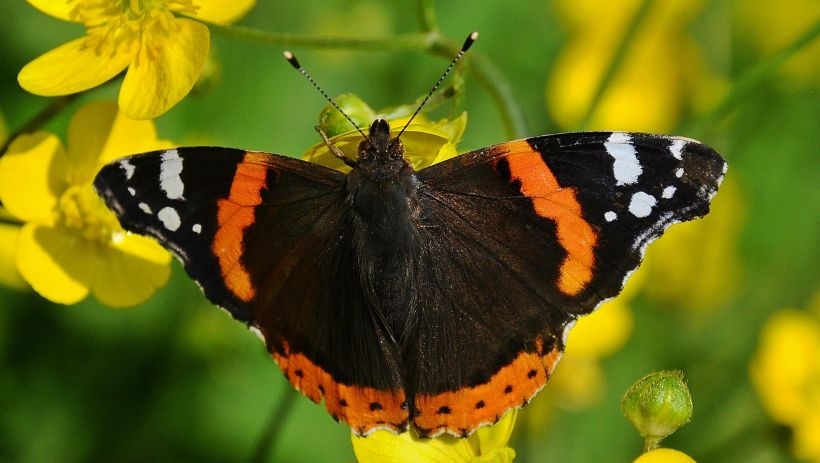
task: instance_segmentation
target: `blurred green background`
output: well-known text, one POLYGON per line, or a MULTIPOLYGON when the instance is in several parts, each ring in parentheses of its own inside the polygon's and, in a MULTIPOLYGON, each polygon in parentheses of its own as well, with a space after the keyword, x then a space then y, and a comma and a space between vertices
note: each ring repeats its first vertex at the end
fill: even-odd
MULTIPOLYGON (((726 185, 716 200, 714 219, 656 244, 641 284, 630 297, 624 337, 603 355, 590 355, 597 373, 560 380, 558 392, 548 392, 520 414, 512 444, 522 462, 632 461, 640 452, 642 440, 618 411, 620 396, 634 380, 655 369, 683 369, 696 405, 693 421, 664 442, 702 462, 792 462, 794 427, 770 416, 749 376, 749 363, 760 347, 760 335, 771 315, 786 307, 808 312, 820 326, 820 311, 808 309, 817 298, 820 261, 820 50, 817 39, 774 69, 774 56, 820 21, 817 1, 788 0, 776 7, 764 1, 652 2, 623 57, 624 71, 609 82, 619 97, 608 100, 605 87, 599 106, 582 125, 584 107, 601 72, 618 47, 606 34, 623 38, 637 1, 529 1, 435 2, 436 21, 441 32, 458 43, 473 29, 482 34, 472 51, 497 69, 527 124, 523 134, 510 134, 487 88, 466 72, 463 107, 470 117, 461 152, 503 141, 514 135, 534 135, 580 128, 662 131, 701 139, 721 152, 731 163, 726 185), (593 389, 594 398, 561 398, 593 389)), ((270 462, 353 461, 348 428, 329 419, 323 408, 294 394, 255 336, 208 303, 175 262, 173 280, 149 302, 135 309, 111 310, 91 299, 70 308, 49 303, 32 291, 0 288, 0 461, 249 461, 271 415, 284 399, 295 403, 275 439, 270 462)), ((411 103, 429 88, 446 64, 442 58, 419 52, 334 50, 264 44, 212 33, 213 86, 190 96, 156 122, 160 135, 179 144, 215 144, 297 155, 319 140, 313 129, 324 100, 279 55, 289 47, 331 95, 354 91, 375 108, 411 103)), ((331 1, 311 3, 262 0, 239 24, 268 31, 381 38, 418 30, 419 4, 409 1, 331 1)), ((0 17, 0 108, 8 133, 20 127, 49 102, 20 90, 15 78, 21 67, 45 51, 82 35, 82 28, 43 15, 24 2, 7 2, 0 17)), ((69 116, 86 101, 116 98, 117 84, 87 93, 44 127, 63 136, 69 116)), ((815 367, 814 388, 808 395, 820 398, 820 367, 815 367)))

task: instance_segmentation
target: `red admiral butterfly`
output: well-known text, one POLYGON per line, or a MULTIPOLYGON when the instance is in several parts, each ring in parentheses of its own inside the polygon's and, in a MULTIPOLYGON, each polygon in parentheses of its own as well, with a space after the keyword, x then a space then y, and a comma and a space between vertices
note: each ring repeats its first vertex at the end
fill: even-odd
POLYGON ((391 138, 387 121, 375 120, 361 143, 349 174, 277 154, 213 147, 188 147, 131 156, 103 167, 93 184, 127 230, 155 237, 181 260, 188 274, 201 285, 207 298, 259 333, 290 383, 316 403, 323 400, 329 413, 362 436, 380 428, 402 433, 412 425, 420 436, 465 435, 528 402, 546 383, 564 349, 567 332, 577 318, 619 293, 627 276, 639 266, 645 246, 660 236, 669 225, 705 215, 728 166, 716 151, 691 139, 637 133, 599 132, 547 135, 486 147, 416 171, 406 162, 400 137, 391 138))

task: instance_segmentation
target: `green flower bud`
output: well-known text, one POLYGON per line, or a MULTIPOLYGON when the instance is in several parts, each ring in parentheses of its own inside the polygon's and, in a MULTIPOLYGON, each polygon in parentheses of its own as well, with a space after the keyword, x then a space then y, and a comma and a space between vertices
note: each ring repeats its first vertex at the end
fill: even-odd
MULTIPOLYGON (((375 111, 356 95, 351 93, 347 93, 339 96, 334 100, 344 113, 346 113, 359 128, 366 132, 370 125, 376 117, 375 111)), ((355 129, 341 112, 328 103, 321 111, 319 119, 319 125, 330 138, 351 131, 355 129)))
POLYGON ((624 395, 621 404, 622 411, 633 424, 646 441, 645 449, 652 449, 657 448, 661 441, 691 419, 693 406, 690 393, 683 379, 683 373, 679 371, 662 371, 649 374, 632 385, 624 395))

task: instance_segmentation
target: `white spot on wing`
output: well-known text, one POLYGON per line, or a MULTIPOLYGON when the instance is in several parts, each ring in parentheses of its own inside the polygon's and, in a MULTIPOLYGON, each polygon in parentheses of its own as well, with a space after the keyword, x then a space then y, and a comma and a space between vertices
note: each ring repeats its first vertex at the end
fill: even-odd
POLYGON ((183 170, 183 165, 182 160, 175 148, 164 152, 161 157, 162 161, 160 168, 160 187, 165 192, 167 199, 183 199, 184 185, 180 175, 183 170))
POLYGON ((253 326, 248 326, 248 329, 252 332, 265 344, 266 340, 262 332, 257 327, 253 326))
POLYGON ((140 202, 138 205, 139 209, 146 213, 147 214, 152 214, 152 211, 149 205, 143 202, 140 202))
POLYGON ((125 159, 124 159, 119 162, 120 167, 124 170, 124 171, 126 175, 126 180, 130 180, 131 179, 133 175, 135 170, 135 166, 132 165, 129 160, 125 159))
POLYGON ((629 210, 635 217, 642 218, 649 216, 657 202, 656 198, 644 192, 636 192, 631 198, 629 206, 629 210))
POLYGON ((181 224, 181 220, 176 210, 170 207, 165 207, 159 211, 157 215, 158 219, 162 222, 165 228, 170 231, 175 231, 179 228, 181 224))
POLYGON ((130 187, 128 187, 127 190, 131 196, 135 196, 136 194, 136 190, 134 188, 130 187))
POLYGON ((686 140, 682 139, 674 139, 672 143, 669 148, 669 150, 673 157, 679 160, 682 160, 682 151, 687 142, 686 140))
POLYGON ((202 225, 197 223, 192 226, 192 231, 195 233, 200 234, 202 230, 202 225))
POLYGON ((669 199, 673 197, 673 196, 676 191, 676 187, 672 186, 667 186, 663 191, 661 196, 665 199, 669 199))
POLYGON ((637 152, 631 141, 629 134, 618 132, 613 132, 604 144, 607 153, 614 158, 613 169, 613 173, 618 185, 635 184, 642 172, 642 168, 637 157, 637 152))
POLYGON ((563 330, 562 337, 562 343, 566 346, 567 341, 569 334, 571 330, 575 325, 577 321, 577 319, 572 319, 565 325, 563 330))
POLYGON ((675 175, 677 178, 681 178, 682 177, 684 173, 684 169, 682 168, 678 168, 675 173, 675 175))
POLYGON ((604 215, 604 217, 607 222, 611 222, 617 219, 617 214, 613 211, 607 211, 604 215))

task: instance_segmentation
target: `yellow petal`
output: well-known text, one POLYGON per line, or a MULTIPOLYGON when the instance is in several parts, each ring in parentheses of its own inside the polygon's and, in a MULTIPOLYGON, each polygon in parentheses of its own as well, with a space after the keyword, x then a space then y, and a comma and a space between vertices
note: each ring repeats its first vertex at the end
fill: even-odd
POLYGON ((517 412, 513 410, 492 426, 483 427, 467 438, 457 438, 447 435, 432 439, 420 439, 412 431, 397 435, 387 431, 378 431, 367 437, 352 436, 353 449, 359 463, 382 462, 418 462, 441 463, 500 463, 511 462, 515 456, 514 450, 506 446, 515 424, 517 412))
MULTIPOLYGON (((110 128, 110 132, 97 160, 99 166, 121 157, 137 153, 170 148, 174 146, 171 142, 159 139, 155 125, 152 120, 138 120, 127 117, 121 112, 117 112, 116 117, 110 128)), ((69 140, 69 147, 73 146, 69 140)))
POLYGON ((27 282, 43 297, 57 303, 66 304, 74 304, 81 301, 88 295, 90 282, 94 272, 94 263, 97 252, 97 248, 78 234, 66 228, 45 226, 34 223, 24 225, 18 239, 18 251, 16 257, 18 269, 27 282))
POLYGON ((130 119, 119 113, 116 103, 104 101, 87 104, 79 109, 72 118, 68 130, 68 149, 67 154, 72 172, 71 183, 75 185, 82 183, 90 182, 100 166, 122 156, 168 147, 169 143, 162 143, 158 141, 155 127, 152 121, 130 119))
POLYGON ((644 453, 632 463, 695 463, 695 460, 680 451, 664 448, 660 448, 644 453))
POLYGON ((198 8, 195 16, 204 20, 217 23, 226 24, 235 22, 248 13, 249 10, 255 6, 256 0, 235 0, 231 1, 217 0, 199 0, 197 3, 198 8))
POLYGON ((125 233, 120 241, 115 242, 109 250, 100 254, 91 288, 92 294, 104 305, 115 308, 132 306, 142 303, 155 293, 157 289, 165 285, 170 277, 170 254, 149 238, 125 233))
POLYGON ((486 426, 478 429, 475 434, 475 437, 478 441, 481 454, 489 454, 494 451, 505 448, 512 434, 516 420, 517 414, 517 410, 514 409, 503 416, 498 422, 491 426, 486 426))
POLYGON ((352 440, 354 453, 359 463, 404 462, 449 463, 470 462, 476 455, 468 440, 445 436, 433 439, 420 439, 412 431, 396 435, 387 431, 377 431, 367 437, 352 436, 352 440))
POLYGON ((109 80, 126 68, 133 56, 133 45, 125 44, 115 51, 112 44, 105 42, 100 50, 87 46, 87 38, 80 38, 47 52, 26 65, 18 75, 18 83, 26 90, 37 95, 50 96, 72 94, 92 88, 109 80))
POLYGON ((810 416, 809 416, 794 429, 794 453, 799 459, 811 462, 820 462, 820 411, 819 404, 815 403, 815 407, 810 416))
POLYGON ((761 333, 760 347, 750 362, 750 375, 764 408, 773 419, 781 424, 794 425, 804 420, 811 409, 810 404, 812 399, 807 392, 820 376, 820 324, 814 316, 804 311, 790 309, 777 311, 766 322, 761 333))
POLYGON ((148 38, 144 39, 137 56, 126 74, 119 96, 119 105, 122 112, 129 117, 136 119, 148 119, 156 117, 167 111, 189 93, 196 81, 203 67, 209 51, 209 31, 205 25, 186 19, 175 19, 173 33, 166 39, 159 33, 146 32, 148 38))
POLYGON ((569 334, 566 351, 568 355, 586 357, 592 359, 597 359, 609 356, 621 349, 632 333, 634 323, 633 316, 627 301, 618 298, 605 303, 592 314, 580 318, 569 334))
MULTIPOLYGON (((401 138, 405 148, 405 154, 414 169, 419 170, 441 160, 455 156, 456 152, 455 145, 450 142, 450 133, 437 127, 428 125, 412 124, 405 131, 401 138)), ((316 163, 345 172, 351 169, 334 156, 324 143, 318 143, 307 150, 302 158, 308 161, 316 163)), ((350 158, 354 159, 358 158, 357 147, 362 138, 358 132, 352 131, 333 138, 332 142, 350 158)), ((403 126, 391 120, 391 136, 396 136, 403 126)))
POLYGON ((69 21, 73 21, 71 17, 70 12, 73 7, 72 2, 65 1, 43 0, 27 0, 29 4, 36 8, 42 12, 58 19, 69 21))
POLYGON ((65 153, 60 140, 54 135, 43 132, 38 132, 32 135, 23 135, 14 141, 5 156, 0 159, 0 199, 10 214, 23 221, 38 220, 46 221, 51 220, 52 211, 56 204, 58 196, 66 186, 64 179, 65 169, 65 153))
MULTIPOLYGON (((100 155, 108 140, 117 112, 117 104, 107 101, 101 101, 82 106, 73 116, 69 124, 67 136, 67 158, 73 174, 70 182, 75 185, 88 182, 96 172, 100 155)), ((134 136, 132 140, 138 140, 138 136, 134 136)))
POLYGON ((15 289, 24 289, 29 287, 17 268, 15 260, 17 249, 17 242, 20 230, 20 227, 6 224, 0 224, 0 284, 15 289))

